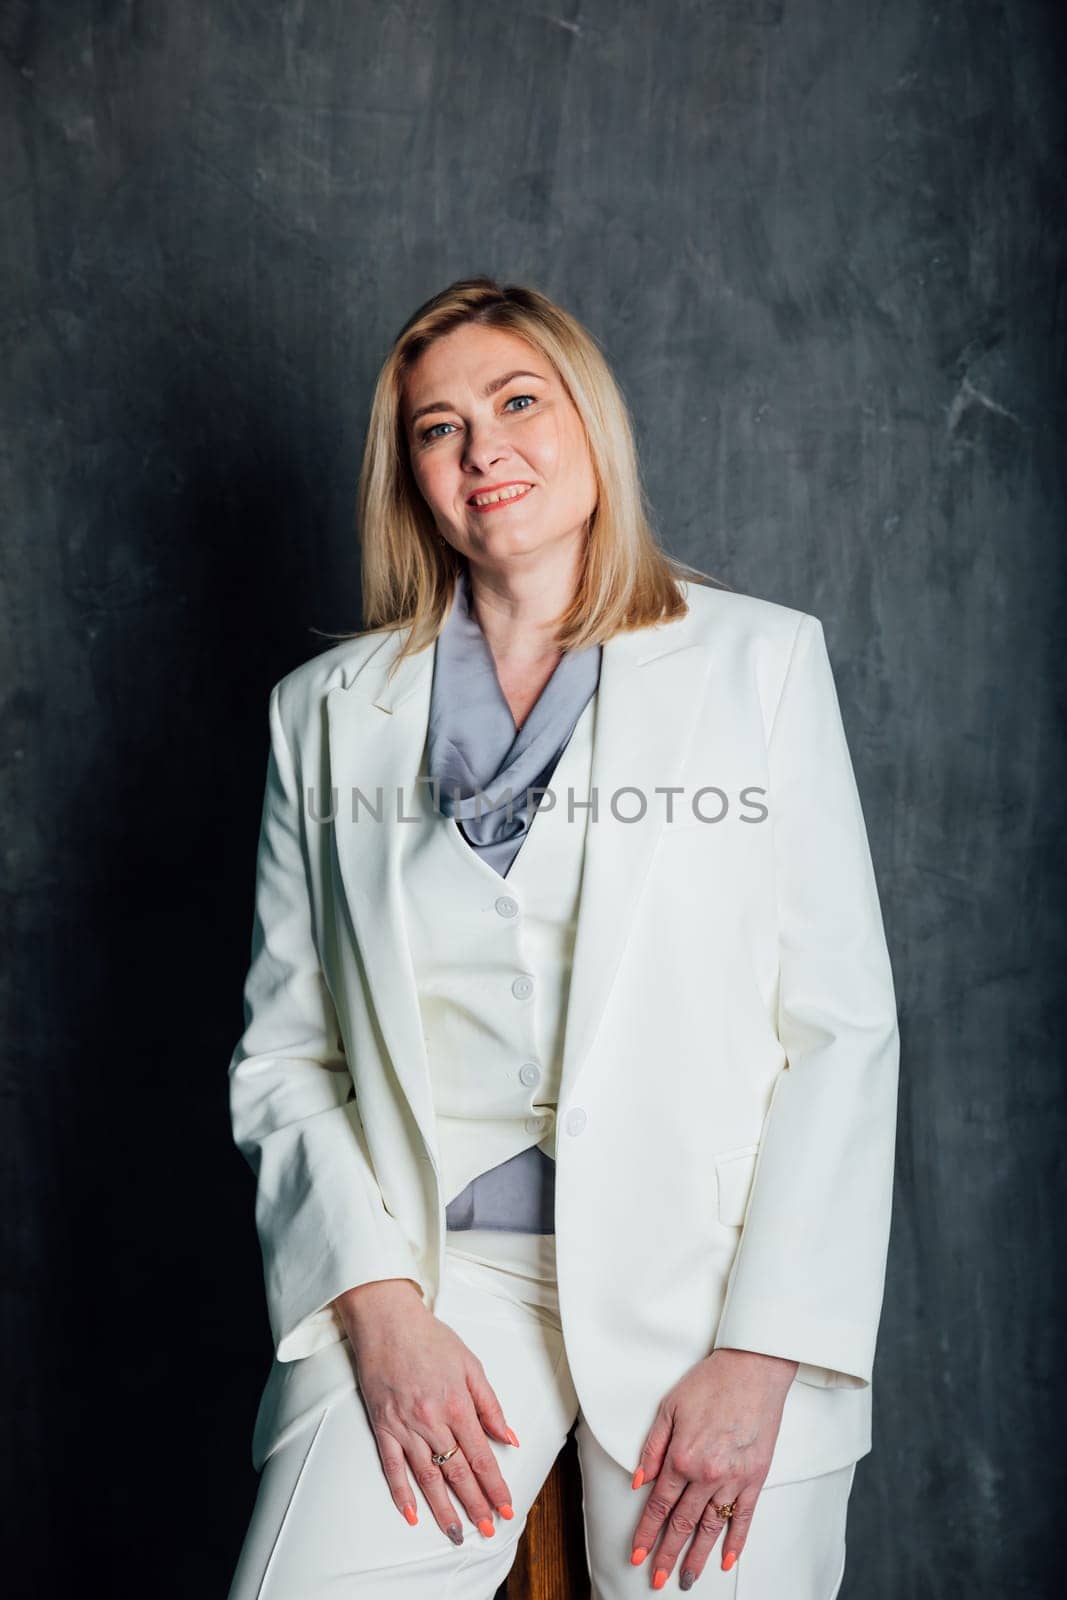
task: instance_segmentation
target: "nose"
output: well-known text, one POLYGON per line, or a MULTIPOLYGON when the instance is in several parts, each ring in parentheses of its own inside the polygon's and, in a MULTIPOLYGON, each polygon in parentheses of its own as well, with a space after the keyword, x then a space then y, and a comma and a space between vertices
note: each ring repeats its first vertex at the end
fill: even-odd
POLYGON ((494 419, 489 419, 483 422, 472 423, 468 429, 467 440, 463 454, 463 465, 472 470, 483 472, 503 458, 506 451, 498 432, 500 424, 494 419))

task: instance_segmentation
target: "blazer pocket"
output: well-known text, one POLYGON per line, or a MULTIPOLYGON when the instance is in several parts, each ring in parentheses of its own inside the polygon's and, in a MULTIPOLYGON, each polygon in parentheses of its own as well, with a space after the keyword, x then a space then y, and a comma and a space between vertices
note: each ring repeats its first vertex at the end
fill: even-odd
POLYGON ((758 1143, 721 1153, 715 1159, 718 1188, 718 1213, 720 1222, 729 1226, 739 1226, 743 1224, 757 1156, 760 1147, 758 1143))

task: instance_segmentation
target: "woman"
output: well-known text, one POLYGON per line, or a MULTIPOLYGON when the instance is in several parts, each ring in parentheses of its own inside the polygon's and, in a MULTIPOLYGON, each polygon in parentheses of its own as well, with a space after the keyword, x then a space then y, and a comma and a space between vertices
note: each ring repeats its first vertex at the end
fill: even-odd
POLYGON ((572 317, 535 291, 479 279, 455 284, 419 309, 399 335, 378 379, 359 496, 368 628, 294 670, 274 686, 245 1031, 229 1066, 234 1139, 257 1175, 256 1209, 275 1352, 252 1443, 261 1482, 230 1597, 390 1596, 489 1600, 506 1577, 528 1510, 576 1418, 592 1591, 605 1600, 676 1582, 747 1600, 831 1600, 842 1580, 847 1502, 857 1460, 871 1448, 871 1378, 890 1223, 898 1051, 893 984, 864 826, 820 621, 790 608, 686 580, 648 531, 627 410, 594 340, 572 317))

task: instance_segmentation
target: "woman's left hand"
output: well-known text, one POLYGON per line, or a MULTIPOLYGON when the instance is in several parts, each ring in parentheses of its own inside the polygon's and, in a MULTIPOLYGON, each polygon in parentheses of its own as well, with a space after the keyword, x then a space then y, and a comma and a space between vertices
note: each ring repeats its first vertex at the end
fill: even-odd
POLYGON ((652 1588, 664 1586, 684 1545, 692 1537, 679 1585, 687 1590, 701 1574, 725 1521, 715 1514, 715 1505, 736 1502, 723 1545, 722 1567, 729 1571, 743 1550, 757 1499, 770 1467, 787 1393, 797 1370, 798 1362, 723 1346, 692 1367, 663 1399, 639 1460, 633 1486, 656 1479, 636 1527, 631 1560, 636 1565, 644 1560, 662 1529, 664 1538, 654 1558, 652 1588))

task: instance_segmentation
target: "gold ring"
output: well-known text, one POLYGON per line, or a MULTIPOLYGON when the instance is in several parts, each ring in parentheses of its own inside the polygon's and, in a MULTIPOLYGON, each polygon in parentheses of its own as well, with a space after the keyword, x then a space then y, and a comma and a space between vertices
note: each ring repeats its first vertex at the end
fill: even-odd
POLYGON ((714 1506, 715 1514, 724 1519, 729 1519, 734 1513, 736 1502, 732 1501, 721 1505, 717 1504, 714 1506))

